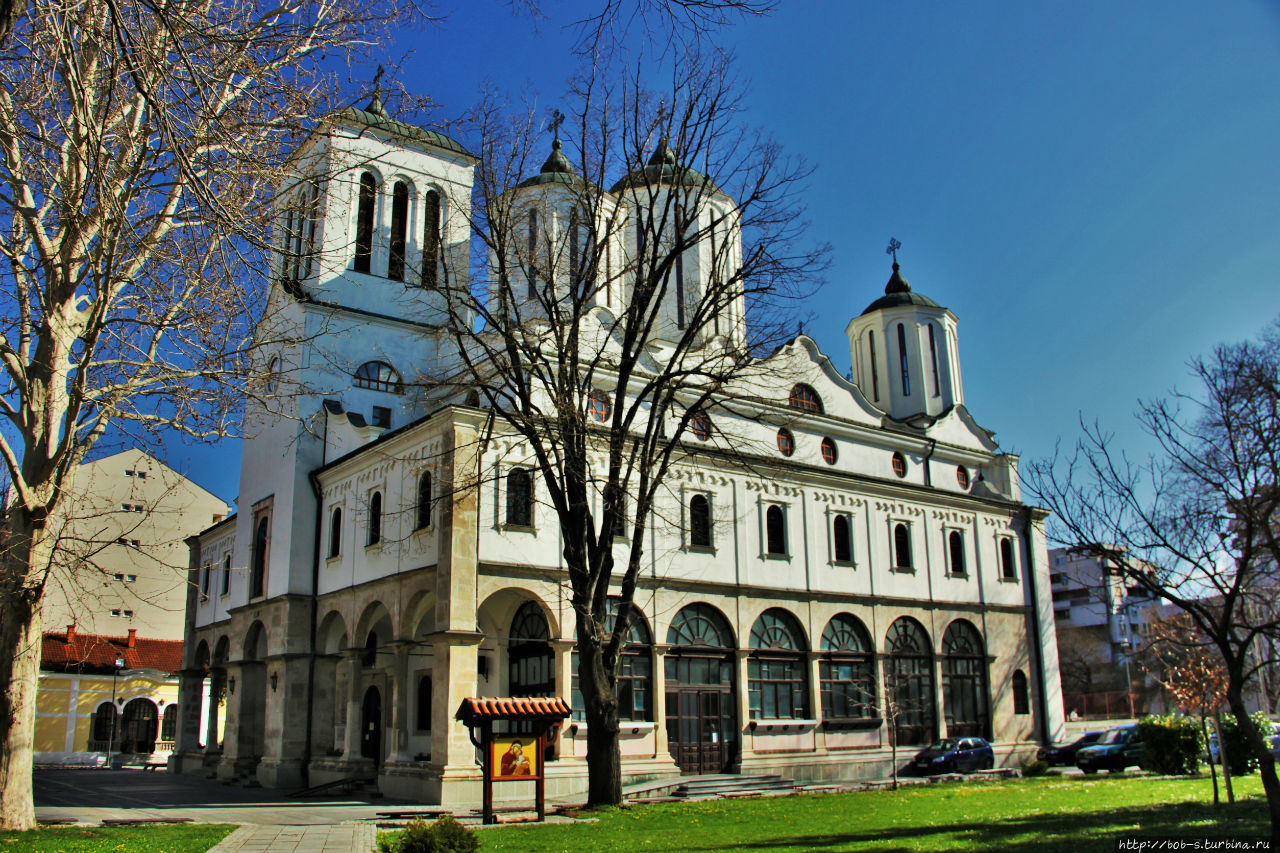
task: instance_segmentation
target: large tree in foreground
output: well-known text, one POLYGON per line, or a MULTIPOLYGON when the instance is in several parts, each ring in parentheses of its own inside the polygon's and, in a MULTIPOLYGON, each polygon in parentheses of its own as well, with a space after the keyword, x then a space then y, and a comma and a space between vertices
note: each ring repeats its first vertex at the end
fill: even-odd
POLYGON ((1033 464, 1026 470, 1029 488, 1058 518, 1054 538, 1105 559, 1129 584, 1142 587, 1182 611, 1189 626, 1215 654, 1225 675, 1224 699, 1259 763, 1271 817, 1273 846, 1280 847, 1280 780, 1266 742, 1249 719, 1244 687, 1260 670, 1277 664, 1268 655, 1280 633, 1280 327, 1277 323, 1256 341, 1222 346, 1190 364, 1198 389, 1140 405, 1139 421, 1157 443, 1158 453, 1145 461, 1133 461, 1098 427, 1089 428, 1071 457, 1033 464))
POLYGON ((313 73, 320 54, 364 46, 395 11, 373 0, 294 0, 262 4, 232 0, 30 0, 0 50, 0 297, 3 321, 0 357, 6 384, 1 400, 0 457, 11 484, 0 571, 0 829, 34 827, 31 781, 36 688, 41 644, 40 602, 50 571, 60 557, 68 513, 75 512, 78 465, 109 429, 173 428, 200 439, 221 436, 235 426, 252 331, 245 318, 258 316, 265 291, 270 204, 280 188, 287 154, 314 119, 328 111, 332 84, 313 73))
POLYGON ((579 83, 565 105, 570 117, 552 141, 533 112, 514 115, 500 105, 486 103, 476 112, 474 134, 480 143, 473 228, 484 250, 474 289, 448 292, 459 361, 456 382, 476 388, 497 419, 496 428, 521 437, 540 503, 550 507, 558 526, 576 623, 579 681, 585 705, 590 804, 621 802, 618 677, 645 545, 667 474, 686 456, 690 434, 706 439, 731 383, 746 382, 758 365, 755 354, 783 340, 785 307, 822 263, 823 253, 798 247, 802 227, 794 194, 807 169, 781 157, 775 144, 737 125, 738 89, 723 58, 690 56, 677 63, 667 90, 649 94, 634 77, 612 85, 598 69, 579 83))

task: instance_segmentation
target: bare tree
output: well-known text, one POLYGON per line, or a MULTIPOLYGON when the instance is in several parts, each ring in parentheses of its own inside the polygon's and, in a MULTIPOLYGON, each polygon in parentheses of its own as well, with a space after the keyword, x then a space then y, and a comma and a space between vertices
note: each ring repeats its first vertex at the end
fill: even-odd
POLYGON ((362 48, 397 12, 390 4, 347 0, 270 4, 209 0, 178 4, 149 0, 32 0, 14 5, 16 20, 0 53, 0 191, 4 220, 0 235, 0 291, 5 322, 0 354, 7 385, 0 405, 9 427, 0 434, 0 456, 11 482, 0 584, 0 828, 32 828, 31 755, 41 637, 40 603, 76 491, 77 467, 108 429, 174 429, 200 439, 217 438, 235 426, 252 359, 250 318, 263 314, 272 198, 285 189, 286 154, 329 105, 334 87, 315 70, 321 53, 362 48))
POLYGON ((1280 631, 1280 513, 1280 325, 1273 325, 1259 340, 1220 347, 1190 364, 1199 389, 1140 405, 1139 421, 1157 443, 1160 452, 1146 461, 1135 461, 1123 454, 1097 425, 1087 428, 1072 457, 1039 462, 1026 469, 1029 488, 1059 519, 1053 537, 1106 559, 1131 584, 1140 586, 1180 609, 1218 657, 1226 675, 1225 700, 1259 763, 1272 821, 1272 845, 1280 845, 1280 779, 1265 740, 1250 720, 1245 701, 1245 686, 1260 668, 1276 664, 1265 656, 1280 631))
POLYGON ((448 292, 458 360, 457 382, 475 390, 494 413, 498 428, 518 435, 527 449, 527 464, 559 526, 577 630, 578 672, 586 712, 590 804, 621 802, 617 684, 648 527, 662 508, 658 499, 667 475, 697 448, 731 450, 727 439, 700 444, 713 433, 711 414, 732 407, 730 384, 750 382, 759 354, 783 340, 785 308, 824 264, 824 251, 799 248, 802 226, 794 193, 808 169, 783 158, 775 144, 735 125, 737 89, 723 57, 688 56, 660 97, 644 92, 637 75, 613 86, 594 73, 580 81, 569 100, 571 117, 563 129, 557 117, 552 151, 533 178, 525 180, 549 150, 533 111, 514 117, 490 100, 476 111, 474 136, 481 141, 473 227, 485 251, 474 290, 448 292), (611 186, 607 176, 626 175, 611 186))

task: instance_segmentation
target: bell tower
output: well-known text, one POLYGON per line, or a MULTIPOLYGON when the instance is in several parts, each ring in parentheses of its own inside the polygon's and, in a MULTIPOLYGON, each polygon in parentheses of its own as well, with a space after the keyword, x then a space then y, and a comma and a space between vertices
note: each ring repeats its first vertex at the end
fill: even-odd
POLYGON ((892 238, 886 253, 893 255, 892 273, 885 287, 885 295, 876 300, 847 325, 854 378, 870 401, 898 421, 922 415, 937 417, 964 400, 958 353, 957 318, 953 313, 922 294, 914 291, 901 272, 895 253, 902 244, 892 238))

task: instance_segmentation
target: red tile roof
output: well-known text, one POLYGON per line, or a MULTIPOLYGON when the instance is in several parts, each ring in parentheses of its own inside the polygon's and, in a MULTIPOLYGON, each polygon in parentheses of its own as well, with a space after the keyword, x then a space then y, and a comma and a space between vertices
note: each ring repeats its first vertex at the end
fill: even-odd
POLYGON ((125 669, 148 668, 176 674, 182 668, 182 640, 162 640, 137 637, 133 648, 129 648, 128 637, 111 637, 75 632, 69 644, 65 633, 45 633, 42 641, 41 668, 49 670, 111 673, 117 656, 124 658, 125 669))
POLYGON ((479 698, 471 697, 463 700, 455 717, 469 725, 486 720, 537 719, 563 719, 569 717, 572 712, 569 704, 563 699, 558 697, 540 698, 479 698))

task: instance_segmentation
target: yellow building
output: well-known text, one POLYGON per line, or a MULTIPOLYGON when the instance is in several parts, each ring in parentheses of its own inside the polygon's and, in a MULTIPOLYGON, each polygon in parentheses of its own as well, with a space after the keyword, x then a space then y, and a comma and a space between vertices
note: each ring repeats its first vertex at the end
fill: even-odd
POLYGON ((172 751, 177 722, 178 672, 181 667, 182 641, 141 638, 132 628, 124 638, 77 633, 73 625, 64 633, 46 633, 43 639, 36 722, 35 747, 37 764, 104 764, 108 752, 128 759, 143 756, 167 757, 172 751))

